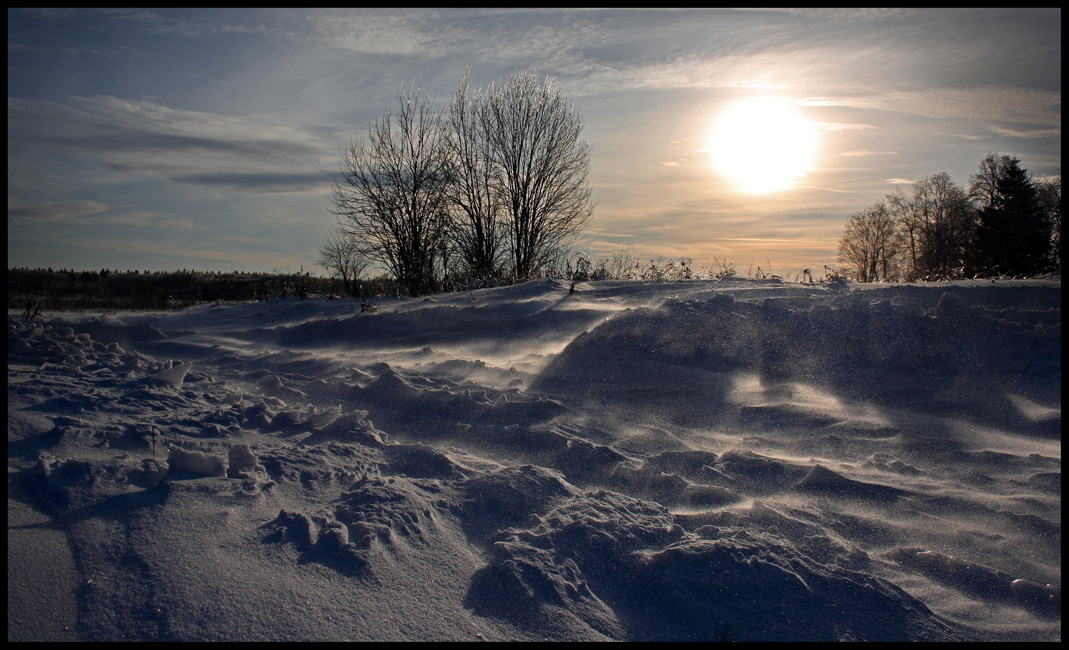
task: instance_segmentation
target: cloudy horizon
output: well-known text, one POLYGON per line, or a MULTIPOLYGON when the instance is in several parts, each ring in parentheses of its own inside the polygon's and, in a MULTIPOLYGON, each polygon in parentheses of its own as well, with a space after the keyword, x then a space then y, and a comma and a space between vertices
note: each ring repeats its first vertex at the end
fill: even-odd
POLYGON ((625 251, 637 258, 725 259, 741 270, 758 264, 784 274, 835 262, 843 222, 854 212, 928 175, 945 170, 962 187, 988 152, 1014 155, 1035 176, 1061 174, 1061 9, 779 10, 490 9, 228 10, 8 10, 8 267, 315 271, 319 248, 331 226, 330 185, 340 162, 339 148, 395 103, 399 87, 415 80, 445 99, 470 65, 474 87, 520 70, 552 75, 582 113, 592 148, 590 174, 596 210, 579 246, 596 256, 625 251), (794 104, 816 128, 818 142, 812 165, 792 188, 763 195, 741 193, 710 166, 709 136, 714 118, 729 102, 757 94, 772 94, 794 104))

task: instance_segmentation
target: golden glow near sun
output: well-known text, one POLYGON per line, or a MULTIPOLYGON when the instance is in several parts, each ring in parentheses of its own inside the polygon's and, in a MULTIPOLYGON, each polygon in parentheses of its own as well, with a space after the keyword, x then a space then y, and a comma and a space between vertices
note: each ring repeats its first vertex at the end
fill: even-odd
POLYGON ((720 174, 730 180, 734 189, 747 193, 764 194, 789 189, 807 172, 814 158, 816 146, 816 132, 813 124, 787 100, 769 96, 759 96, 736 101, 725 108, 716 118, 709 144, 714 169, 720 174))

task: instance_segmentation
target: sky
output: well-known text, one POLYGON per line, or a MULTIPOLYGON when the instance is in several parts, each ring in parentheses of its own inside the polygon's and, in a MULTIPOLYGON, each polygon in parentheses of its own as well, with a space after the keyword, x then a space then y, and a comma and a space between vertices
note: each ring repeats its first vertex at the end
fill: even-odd
MULTIPOLYGON (((754 267, 784 275, 834 264, 845 219, 896 190, 943 170, 965 188, 986 153, 1012 154, 1036 177, 1061 174, 1061 9, 732 10, 728 9, 419 9, 8 9, 8 266, 87 269, 305 271, 324 276, 317 254, 334 222, 329 196, 345 144, 397 103, 398 89, 414 82, 445 100, 470 66, 473 88, 521 71, 553 76, 584 117, 583 137, 592 143, 590 172, 595 218, 576 245, 596 257, 623 252, 640 259, 692 258, 697 265, 724 259, 744 274, 754 267), (787 186, 757 194, 715 166, 717 118, 735 102, 758 96, 775 98, 803 118, 811 131, 806 160, 787 186)), ((769 158, 790 157, 773 149, 769 158)))

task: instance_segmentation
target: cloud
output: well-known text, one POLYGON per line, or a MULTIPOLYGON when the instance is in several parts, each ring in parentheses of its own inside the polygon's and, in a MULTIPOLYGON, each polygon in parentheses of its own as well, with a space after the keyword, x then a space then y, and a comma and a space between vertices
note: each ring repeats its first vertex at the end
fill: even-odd
POLYGON ((249 173, 217 172, 182 175, 171 177, 174 181, 226 190, 265 193, 298 193, 323 192, 330 188, 333 172, 327 171, 306 173, 249 173))
POLYGON ((853 193, 849 190, 840 189, 834 188, 825 187, 810 185, 800 185, 797 189, 807 189, 821 191, 825 192, 842 193, 853 193))
POLYGON ((889 18, 906 17, 917 14, 917 9, 911 8, 862 8, 838 7, 836 8, 821 8, 783 9, 793 13, 809 15, 817 14, 830 20, 844 22, 868 22, 876 20, 885 20, 889 18))
POLYGON ((178 218, 162 219, 155 224, 156 226, 170 230, 187 230, 194 229, 195 226, 191 219, 182 217, 184 218, 178 218))
POLYGON ((19 9, 19 12, 25 15, 46 20, 64 20, 76 17, 81 10, 69 7, 62 8, 26 7, 19 9))
POLYGON ((843 157, 870 157, 879 156, 896 155, 900 152, 894 151, 867 151, 862 150, 858 151, 848 151, 838 154, 843 157))
POLYGON ((154 220, 157 215, 155 213, 147 211, 137 211, 112 215, 96 218, 94 222, 115 224, 137 226, 145 226, 152 225, 154 220))
MULTIPOLYGON (((176 109, 148 101, 128 100, 110 96, 71 97, 66 105, 53 102, 32 102, 24 109, 45 111, 54 117, 64 120, 68 133, 54 137, 55 141, 94 148, 105 146, 113 150, 155 153, 192 150, 241 156, 269 156, 275 158, 302 158, 322 156, 326 149, 320 139, 296 128, 289 122, 262 116, 234 116, 207 112, 176 109)), ((9 101, 9 110, 23 108, 23 102, 9 101)))
POLYGON ((1059 137, 1062 134, 1060 128, 1021 130, 1008 128, 995 125, 991 125, 986 127, 992 132, 1000 136, 1028 139, 1047 138, 1059 137))
POLYGON ((874 89, 868 93, 859 93, 832 99, 825 99, 828 105, 891 111, 936 118, 958 118, 994 121, 1009 121, 1048 126, 1054 128, 1061 123, 1061 92, 1030 88, 1020 88, 1003 85, 990 85, 964 88, 940 87, 917 87, 906 90, 882 90, 874 89))
MULTIPOLYGON (((877 128, 875 125, 856 123, 818 123, 818 126, 827 131, 860 130, 865 130, 877 128)), ((835 105, 829 103, 830 104, 805 104, 808 105, 814 106, 835 105)))
POLYGON ((14 42, 9 37, 8 44, 9 57, 12 52, 24 52, 47 53, 51 53, 50 49, 34 45, 26 45, 14 42))
POLYGON ((32 101, 9 98, 9 126, 16 123, 19 138, 27 138, 93 159, 107 169, 232 190, 258 192, 321 192, 331 176, 322 167, 337 158, 336 147, 321 137, 290 122, 265 116, 241 116, 175 109, 154 102, 126 100, 109 96, 70 97, 66 102, 32 101))
POLYGON ((446 44, 452 39, 444 37, 441 31, 436 32, 433 28, 439 13, 433 10, 385 10, 373 8, 364 8, 357 10, 327 10, 315 13, 310 19, 317 36, 326 45, 359 53, 377 55, 403 55, 438 56, 444 53, 446 44))
POLYGON ((935 134, 948 136, 949 137, 973 141, 986 139, 989 136, 983 135, 957 133, 953 133, 942 131, 934 131, 935 134))
POLYGON ((80 223, 84 221, 81 217, 90 216, 107 211, 108 207, 101 203, 87 200, 59 202, 43 202, 35 204, 28 204, 22 203, 15 197, 8 196, 8 221, 39 223, 80 223))
POLYGON ((161 219, 159 214, 151 211, 139 210, 127 212, 111 213, 112 208, 100 202, 85 200, 78 201, 25 203, 18 198, 9 196, 8 203, 8 223, 34 224, 97 225, 103 224, 144 227, 156 227, 172 230, 190 229, 194 227, 191 220, 184 218, 169 218, 161 219))
POLYGON ((573 73, 583 67, 583 49, 604 42, 605 25, 582 10, 500 9, 395 9, 361 8, 357 9, 333 9, 318 11, 310 19, 317 39, 324 45, 362 54, 382 56, 407 56, 425 58, 440 58, 452 55, 470 57, 474 55, 494 61, 522 61, 524 69, 532 65, 545 69, 553 69, 556 75, 573 73))
POLYGON ((164 10, 133 8, 116 8, 112 9, 99 9, 95 11, 114 22, 124 23, 137 31, 160 34, 173 34, 191 37, 199 36, 207 32, 214 32, 218 28, 207 21, 199 21, 195 19, 200 16, 195 12, 176 13, 164 10))

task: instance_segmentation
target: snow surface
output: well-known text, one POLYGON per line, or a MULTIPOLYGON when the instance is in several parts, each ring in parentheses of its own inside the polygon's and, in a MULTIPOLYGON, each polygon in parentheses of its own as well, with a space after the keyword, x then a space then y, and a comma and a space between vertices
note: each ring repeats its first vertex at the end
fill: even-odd
POLYGON ((585 283, 573 295, 560 279, 415 299, 381 299, 375 313, 360 313, 360 301, 313 299, 201 306, 170 313, 52 315, 39 322, 8 317, 9 640, 958 640, 1060 640, 1061 350, 1060 280, 902 285, 790 284, 729 278, 721 281, 585 283))

